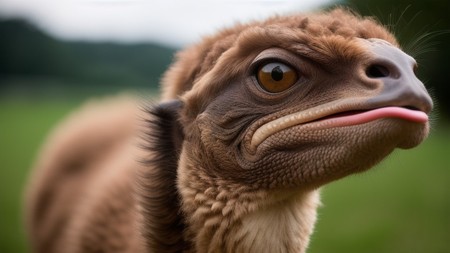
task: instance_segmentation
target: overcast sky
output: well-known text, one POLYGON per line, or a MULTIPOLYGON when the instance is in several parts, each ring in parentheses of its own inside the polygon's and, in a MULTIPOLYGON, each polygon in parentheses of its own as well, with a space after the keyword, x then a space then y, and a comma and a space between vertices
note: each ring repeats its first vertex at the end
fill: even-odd
POLYGON ((194 1, 186 0, 0 0, 0 16, 8 18, 15 17, 22 17, 28 19, 55 36, 67 39, 84 40, 108 40, 126 42, 137 42, 154 41, 179 46, 197 41, 202 36, 210 33, 222 27, 236 23, 256 19, 261 19, 269 16, 296 11, 307 11, 328 4, 334 0, 198 0, 194 1))

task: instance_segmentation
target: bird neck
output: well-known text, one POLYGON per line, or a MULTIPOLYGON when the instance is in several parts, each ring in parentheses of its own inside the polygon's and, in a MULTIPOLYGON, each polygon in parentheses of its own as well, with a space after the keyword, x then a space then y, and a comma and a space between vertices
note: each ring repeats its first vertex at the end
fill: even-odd
POLYGON ((187 164, 181 159, 179 169, 178 187, 182 200, 181 207, 185 218, 186 226, 184 237, 190 246, 186 252, 192 253, 215 252, 287 252, 302 253, 306 250, 316 219, 316 210, 319 205, 319 196, 318 191, 300 192, 287 191, 277 192, 262 190, 252 190, 247 187, 210 178, 204 173, 202 168, 187 164))

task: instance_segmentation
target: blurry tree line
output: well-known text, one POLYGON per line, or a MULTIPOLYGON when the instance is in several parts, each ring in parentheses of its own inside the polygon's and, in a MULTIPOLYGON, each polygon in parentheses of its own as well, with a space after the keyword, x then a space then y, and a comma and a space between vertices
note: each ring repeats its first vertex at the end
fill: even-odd
POLYGON ((84 42, 62 41, 49 36, 25 21, 19 20, 2 20, 0 24, 0 92, 6 93, 10 91, 19 89, 23 92, 49 90, 58 86, 64 86, 71 87, 67 90, 97 88, 106 91, 141 88, 154 88, 158 87, 160 76, 167 68, 171 62, 175 49, 155 44, 128 44, 84 42))

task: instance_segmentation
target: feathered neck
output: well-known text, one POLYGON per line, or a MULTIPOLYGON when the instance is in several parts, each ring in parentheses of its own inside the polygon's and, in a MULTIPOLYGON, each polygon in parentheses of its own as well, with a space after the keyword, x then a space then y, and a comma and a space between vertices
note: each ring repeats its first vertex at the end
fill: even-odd
POLYGON ((181 207, 186 220, 185 240, 192 242, 191 249, 185 251, 190 253, 223 252, 277 252, 302 253, 306 250, 316 219, 316 210, 319 205, 319 196, 318 191, 303 192, 293 191, 276 192, 250 189, 244 186, 235 185, 216 179, 212 179, 203 173, 202 169, 191 163, 189 159, 184 158, 187 152, 183 150, 179 165, 178 188, 183 201, 181 207))
POLYGON ((139 201, 139 213, 142 220, 141 231, 145 245, 149 252, 168 253, 180 252, 193 253, 220 252, 277 252, 302 253, 306 251, 316 218, 316 210, 319 204, 319 195, 317 191, 300 192, 296 190, 272 191, 257 189, 235 184, 207 175, 202 165, 195 162, 200 160, 195 150, 186 146, 182 147, 183 134, 175 114, 181 105, 173 102, 149 109, 148 129, 152 129, 147 134, 146 148, 150 155, 138 176, 137 196, 139 201))

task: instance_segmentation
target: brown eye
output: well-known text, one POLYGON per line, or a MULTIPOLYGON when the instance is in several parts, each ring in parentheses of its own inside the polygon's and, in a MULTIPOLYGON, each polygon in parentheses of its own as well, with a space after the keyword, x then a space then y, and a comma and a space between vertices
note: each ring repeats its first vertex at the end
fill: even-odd
POLYGON ((259 85, 265 90, 269 92, 276 93, 281 92, 288 89, 294 84, 295 84, 298 79, 297 73, 290 67, 282 63, 276 62, 272 62, 261 66, 258 70, 257 77, 259 85))

